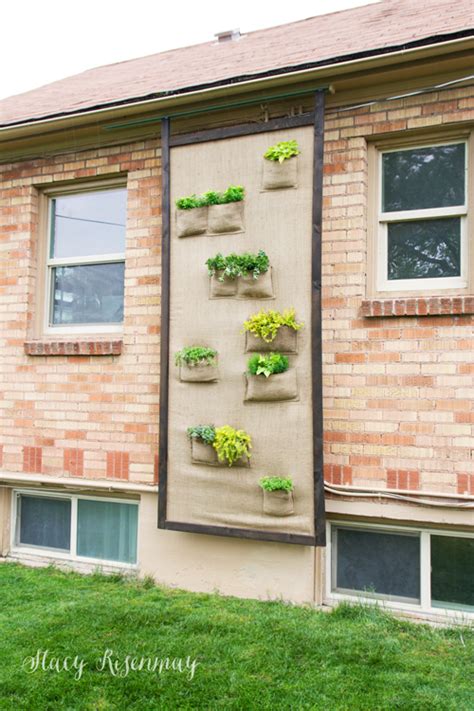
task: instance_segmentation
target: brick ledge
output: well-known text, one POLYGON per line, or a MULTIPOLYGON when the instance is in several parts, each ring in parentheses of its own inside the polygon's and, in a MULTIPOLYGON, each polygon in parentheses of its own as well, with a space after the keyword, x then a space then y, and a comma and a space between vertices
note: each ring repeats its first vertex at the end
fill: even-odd
POLYGON ((369 318, 374 317, 442 315, 465 315, 474 314, 474 296, 451 297, 443 296, 432 296, 430 297, 415 297, 380 299, 371 299, 363 300, 361 308, 362 316, 369 318))
POLYGON ((94 340, 72 339, 65 341, 37 340, 32 340, 24 342, 24 350, 27 356, 103 356, 118 355, 122 354, 123 340, 94 340))

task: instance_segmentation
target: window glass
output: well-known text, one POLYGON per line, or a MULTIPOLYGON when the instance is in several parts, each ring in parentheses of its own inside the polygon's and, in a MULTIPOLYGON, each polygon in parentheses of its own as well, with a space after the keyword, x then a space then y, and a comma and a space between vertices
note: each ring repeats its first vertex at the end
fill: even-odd
POLYGON ((432 605, 436 607, 474 606, 474 539, 431 535, 431 583, 432 605))
POLYGON ((87 557, 129 563, 135 563, 137 558, 137 532, 138 506, 133 504, 78 499, 77 541, 77 555, 87 557))
POLYGON ((19 544, 38 546, 45 548, 53 548, 66 551, 70 551, 70 537, 71 503, 69 499, 39 497, 20 495, 20 515, 19 544))
POLYGON ((58 267, 52 269, 52 289, 53 299, 51 320, 53 325, 59 325, 89 323, 117 323, 123 321, 124 277, 124 262, 117 263, 58 267))
POLYGON ((420 597, 420 540, 418 535, 412 535, 384 532, 341 528, 333 529, 333 541, 336 545, 336 568, 333 586, 336 590, 357 591, 402 598, 418 601, 420 597))
POLYGON ((382 208, 384 212, 434 208, 465 205, 465 143, 411 149, 384 153, 382 157, 382 208))
POLYGON ((105 254, 124 253, 125 247, 126 206, 127 191, 124 189, 105 190, 68 195, 55 198, 52 202, 52 234, 51 257, 62 258, 100 255, 105 254))
POLYGON ((444 218, 438 219, 409 221, 388 223, 387 247, 388 253, 388 280, 431 278, 459 276, 461 272, 460 233, 460 218, 444 218))

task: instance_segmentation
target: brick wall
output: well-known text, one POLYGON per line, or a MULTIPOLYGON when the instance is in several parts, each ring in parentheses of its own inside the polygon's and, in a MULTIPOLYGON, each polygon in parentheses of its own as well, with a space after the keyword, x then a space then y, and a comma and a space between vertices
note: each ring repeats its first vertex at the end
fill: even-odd
MULTIPOLYGON (((438 128, 474 119, 474 90, 467 88, 426 94, 401 100, 380 103, 348 112, 328 112, 326 126, 324 221, 323 232, 323 307, 325 447, 325 477, 327 482, 408 490, 419 489, 456 493, 474 493, 474 323, 472 299, 427 299, 365 303, 367 264, 367 197, 368 193, 367 138, 373 135, 424 127, 438 128), (388 317, 372 317, 378 313, 388 317)), ((471 247, 474 237, 471 221, 470 235, 471 247)))
MULTIPOLYGON (((93 478, 112 478, 153 483, 157 468, 159 377, 160 200, 159 149, 155 140, 123 146, 60 156, 0 167, 0 444, 4 470, 93 478), (34 356, 39 346, 30 343, 36 291, 36 254, 38 234, 38 189, 44 184, 79 178, 113 175, 128 172, 128 209, 123 346, 101 346, 102 355, 78 355, 95 352, 85 341, 69 356, 57 344, 34 356)), ((399 317, 395 305, 386 308, 387 317, 374 316, 366 303, 367 217, 367 136, 425 126, 437 127, 474 119, 474 91, 468 88, 424 95, 340 113, 328 111, 326 125, 323 253, 325 476, 329 483, 474 493, 474 447, 473 317, 456 307, 451 315, 439 305, 439 315, 414 309, 416 315, 399 317)))
POLYGON ((80 152, 13 165, 0 165, 0 448, 3 452, 3 469, 7 471, 94 478, 112 478, 150 483, 154 482, 158 427, 160 240, 160 152, 156 141, 146 141, 125 146, 80 152), (113 176, 128 173, 128 208, 125 287, 125 320, 121 347, 113 340, 97 346, 90 339, 74 346, 29 344, 36 301, 36 262, 38 231, 38 191, 41 187, 68 180, 113 176))

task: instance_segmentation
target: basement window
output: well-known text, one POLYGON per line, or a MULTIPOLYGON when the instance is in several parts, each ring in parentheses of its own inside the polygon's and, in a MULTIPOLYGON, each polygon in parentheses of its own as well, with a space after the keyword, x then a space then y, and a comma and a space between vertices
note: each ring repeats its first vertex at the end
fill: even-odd
POLYGON ((42 556, 66 558, 72 560, 129 565, 136 565, 137 559, 138 503, 124 500, 80 496, 49 492, 14 491, 14 519, 12 548, 13 552, 26 552, 42 556))
POLYGON ((451 614, 461 613, 474 614, 474 536, 465 533, 415 529, 398 527, 330 523, 330 543, 327 559, 328 597, 332 599, 358 599, 382 601, 389 606, 435 613, 441 608, 451 614))

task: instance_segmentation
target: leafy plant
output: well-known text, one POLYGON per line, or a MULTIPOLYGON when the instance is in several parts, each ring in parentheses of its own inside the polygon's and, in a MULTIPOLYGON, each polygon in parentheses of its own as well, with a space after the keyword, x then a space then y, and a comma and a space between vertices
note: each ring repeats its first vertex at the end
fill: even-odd
POLYGON ((220 204, 220 193, 216 191, 207 191, 202 197, 205 205, 215 205, 220 204))
POLYGON ((187 210, 199 207, 205 206, 209 203, 206 203, 203 196, 198 196, 194 195, 180 198, 176 200, 176 205, 178 209, 187 210))
POLYGON ((293 483, 291 478, 285 478, 274 476, 272 477, 268 476, 260 479, 259 483, 262 489, 269 492, 276 491, 282 491, 291 492, 293 489, 293 483))
POLYGON ((187 432, 188 436, 192 439, 198 439, 202 440, 205 444, 213 444, 215 439, 216 434, 216 430, 214 425, 196 425, 198 426, 188 427, 187 432))
POLYGON ((278 161, 281 165, 285 160, 298 155, 300 152, 296 139, 287 141, 280 142, 269 148, 264 155, 264 158, 273 161, 278 161))
POLYGON ((245 456, 250 458, 251 438, 244 430, 236 430, 228 425, 226 425, 215 429, 215 438, 213 446, 217 453, 219 461, 224 462, 231 466, 240 458, 245 456))
POLYGON ((248 331, 270 344, 275 338, 281 326, 287 326, 297 331, 304 325, 296 321, 295 309, 291 308, 280 312, 273 310, 262 310, 250 317, 243 325, 243 332, 248 331))
POLYGON ((198 346, 191 346, 189 347, 185 347, 175 354, 175 362, 177 366, 183 364, 190 366, 203 365, 214 365, 216 361, 217 351, 211 348, 198 346))
POLYGON ((234 186, 230 185, 224 192, 220 194, 220 204, 224 204, 234 202, 238 202, 243 201, 245 189, 241 186, 234 186))
POLYGON ((283 373, 288 370, 289 364, 289 360, 287 356, 279 353, 270 353, 265 355, 259 354, 252 355, 248 361, 248 370, 251 375, 263 375, 267 378, 273 374, 283 373))
POLYGON ((219 277, 219 281, 223 281, 226 277, 232 279, 252 274, 253 278, 257 279, 259 275, 268 271, 270 264, 269 259, 265 252, 261 250, 256 254, 247 252, 240 255, 232 253, 225 258, 220 252, 214 257, 210 258, 205 262, 208 268, 208 272, 211 277, 218 272, 222 272, 219 277))

